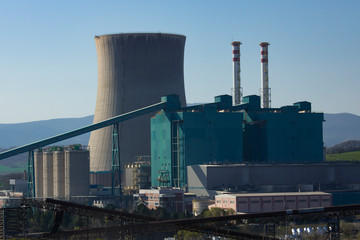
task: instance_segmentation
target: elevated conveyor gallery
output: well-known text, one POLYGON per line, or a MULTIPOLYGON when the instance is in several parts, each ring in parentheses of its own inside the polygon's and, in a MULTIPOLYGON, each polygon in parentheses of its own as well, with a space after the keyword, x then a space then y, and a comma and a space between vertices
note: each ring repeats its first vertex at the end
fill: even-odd
MULTIPOLYGON (((106 120, 77 129, 42 140, 19 147, 6 151, 0 153, 0 160, 17 155, 25 152, 29 152, 28 167, 28 194, 31 194, 32 197, 35 192, 34 180, 33 155, 33 151, 35 150, 51 144, 83 134, 112 125, 114 126, 114 130, 118 131, 117 125, 124 121, 141 116, 145 114, 163 109, 169 110, 173 108, 178 108, 179 103, 179 99, 177 95, 169 95, 161 98, 161 102, 123 114, 117 116, 106 120)), ((117 169, 112 169, 112 174, 114 170, 119 170, 119 162, 117 162, 117 169)))

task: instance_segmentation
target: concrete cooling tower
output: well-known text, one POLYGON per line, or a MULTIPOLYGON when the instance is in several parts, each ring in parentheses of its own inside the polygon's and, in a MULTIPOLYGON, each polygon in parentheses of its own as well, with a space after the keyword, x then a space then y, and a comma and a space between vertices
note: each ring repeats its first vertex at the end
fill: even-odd
MULTIPOLYGON (((94 123, 159 102, 162 95, 179 94, 182 104, 186 104, 185 97, 183 67, 184 56, 185 36, 179 35, 156 33, 134 33, 132 34, 120 34, 97 36, 95 38, 98 60, 98 84, 94 123)), ((150 118, 155 114, 150 114, 126 121, 120 124, 120 134, 119 139, 121 168, 126 163, 132 162, 136 156, 150 155, 150 118)), ((91 181, 92 184, 99 184, 99 177, 102 173, 111 171, 112 161, 112 126, 92 132, 89 140, 91 181)))

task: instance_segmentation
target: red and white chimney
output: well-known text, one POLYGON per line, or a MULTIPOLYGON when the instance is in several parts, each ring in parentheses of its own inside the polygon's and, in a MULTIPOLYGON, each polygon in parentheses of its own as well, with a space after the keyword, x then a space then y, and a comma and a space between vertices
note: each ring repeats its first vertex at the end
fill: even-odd
POLYGON ((262 79, 261 88, 261 107, 264 108, 270 108, 271 100, 271 94, 269 86, 268 67, 268 45, 271 45, 267 42, 262 42, 259 44, 261 47, 261 81, 262 79))
POLYGON ((231 43, 233 47, 233 94, 234 98, 233 100, 233 104, 236 105, 240 104, 242 100, 242 92, 240 74, 241 71, 240 66, 240 48, 241 42, 237 41, 234 41, 231 43))

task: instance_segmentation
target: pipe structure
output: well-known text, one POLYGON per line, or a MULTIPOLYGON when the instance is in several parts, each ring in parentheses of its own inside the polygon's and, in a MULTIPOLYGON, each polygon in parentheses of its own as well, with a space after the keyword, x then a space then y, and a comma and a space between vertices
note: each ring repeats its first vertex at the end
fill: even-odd
POLYGON ((242 94, 241 81, 240 74, 241 70, 240 65, 240 46, 242 43, 238 41, 234 41, 231 43, 233 47, 233 85, 234 105, 237 105, 241 103, 242 99, 242 94))
MULTIPOLYGON (((61 134, 45 139, 19 147, 5 151, 0 153, 0 160, 22 153, 43 147, 51 144, 57 142, 64 140, 93 131, 124 121, 134 118, 138 117, 145 114, 160 110, 164 107, 166 110, 166 102, 159 102, 159 103, 148 106, 137 110, 122 114, 106 120, 90 125, 61 134)), ((43 166, 44 169, 51 168, 52 170, 52 166, 50 167, 45 166, 46 161, 44 155, 43 166)))
MULTIPOLYGON (((94 123, 110 118, 114 116, 146 106, 157 102, 162 95, 178 94, 181 104, 186 104, 185 97, 183 65, 185 40, 185 36, 180 35, 157 33, 126 33, 122 34, 103 35, 95 37, 98 61, 98 85, 94 119, 94 123)), ((138 118, 119 124, 119 139, 121 167, 125 164, 133 162, 136 156, 150 155, 150 120, 152 113, 138 118)), ((94 174, 106 174, 110 172, 112 165, 112 128, 109 127, 92 132, 89 140, 90 154, 90 171, 94 174)), ((94 179, 91 184, 101 184, 94 179)))
POLYGON ((268 45, 271 45, 267 42, 262 42, 259 44, 261 47, 261 96, 261 107, 264 108, 270 108, 271 100, 271 95, 269 86, 268 67, 268 45))

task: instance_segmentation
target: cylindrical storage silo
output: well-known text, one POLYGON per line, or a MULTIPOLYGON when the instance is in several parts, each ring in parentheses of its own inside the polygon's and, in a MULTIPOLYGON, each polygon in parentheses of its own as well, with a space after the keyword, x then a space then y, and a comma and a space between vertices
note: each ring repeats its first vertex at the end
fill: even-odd
POLYGON ((34 154, 34 160, 35 178, 35 197, 43 197, 43 152, 37 151, 35 151, 34 154))
POLYGON ((65 153, 65 197, 78 196, 85 196, 89 195, 90 181, 90 176, 89 174, 90 168, 89 151, 85 150, 66 150, 65 153))
POLYGON ((49 198, 53 197, 53 153, 51 152, 43 152, 43 195, 45 198, 49 198))
MULTIPOLYGON (((156 103, 160 102, 162 96, 173 94, 179 95, 182 105, 186 105, 185 96, 183 66, 184 56, 185 36, 180 35, 156 33, 135 33, 133 34, 120 34, 97 36, 95 38, 98 60, 98 84, 94 123, 134 110, 156 103)), ((134 156, 145 155, 150 155, 150 118, 154 114, 147 115, 128 120, 120 124, 120 159, 122 168, 126 163, 133 162, 134 156)), ((112 161, 112 126, 91 132, 90 141, 90 172, 101 173, 110 172, 112 161)))
POLYGON ((54 183, 53 181, 54 193, 54 197, 59 198, 66 196, 65 195, 65 156, 64 151, 60 150, 62 151, 55 151, 53 155, 53 175, 54 183))

